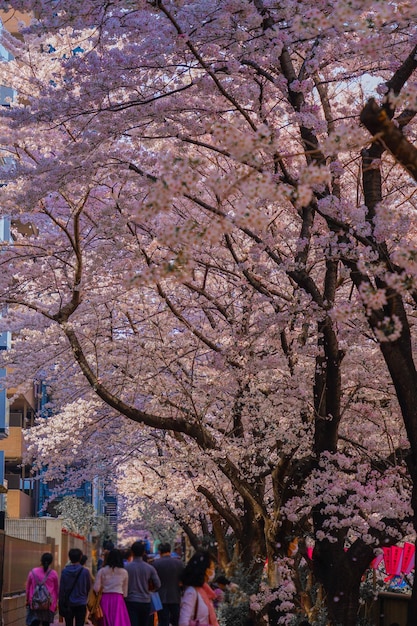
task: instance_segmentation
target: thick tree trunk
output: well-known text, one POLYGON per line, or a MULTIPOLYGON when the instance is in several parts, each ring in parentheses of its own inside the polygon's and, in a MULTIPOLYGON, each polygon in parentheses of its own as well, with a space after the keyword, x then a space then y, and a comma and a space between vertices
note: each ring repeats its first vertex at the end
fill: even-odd
POLYGON ((326 604, 328 612, 328 623, 332 626, 356 626, 360 603, 360 585, 362 577, 373 557, 373 548, 361 542, 357 542, 345 552, 342 543, 330 543, 327 539, 316 543, 313 555, 313 563, 314 573, 323 586, 326 596, 326 604))
MULTIPOLYGON (((381 344, 381 349, 396 389, 398 401, 400 405, 404 422, 406 428, 411 450, 407 463, 413 485, 411 503, 413 511, 413 525, 417 534, 417 376, 411 348, 410 332, 407 319, 403 310, 403 303, 399 296, 396 298, 397 310, 400 310, 403 327, 400 339, 395 342, 386 342, 381 344)), ((417 626, 417 579, 415 575, 413 583, 412 596, 408 609, 407 626, 417 626)))
POLYGON ((221 517, 216 513, 211 513, 210 518, 212 523, 213 533, 215 537, 217 545, 217 554, 218 566, 221 570, 226 571, 230 562, 230 558, 225 535, 225 531, 228 527, 227 525, 223 525, 221 517))
POLYGON ((263 567, 266 557, 266 545, 263 521, 255 517, 250 507, 248 505, 242 518, 242 534, 238 537, 240 557, 240 561, 244 569, 249 572, 259 567, 260 562, 263 567))
POLYGON ((348 584, 346 580, 340 579, 341 584, 337 584, 338 576, 333 578, 329 577, 325 589, 327 599, 328 623, 335 626, 356 626, 358 618, 359 608, 359 588, 360 580, 355 579, 352 584, 348 584))
MULTIPOLYGON (((386 341, 379 344, 395 387, 411 449, 411 454, 407 461, 410 474, 413 483, 412 506, 414 514, 413 525, 417 533, 417 375, 413 355, 410 328, 402 297, 388 288, 383 282, 377 280, 377 286, 385 288, 389 297, 389 303, 380 313, 380 317, 396 315, 401 320, 402 330, 400 338, 394 342, 386 341)), ((405 138, 397 124, 391 122, 395 110, 386 103, 380 108, 374 99, 370 99, 361 114, 361 121, 375 138, 369 150, 363 150, 363 184, 365 199, 369 212, 370 224, 375 214, 375 207, 382 198, 382 178, 379 165, 375 166, 387 147, 398 162, 417 180, 417 149, 405 138)), ((398 94, 408 78, 417 67, 416 46, 387 85, 393 92, 398 94)), ((408 615, 407 626, 415 626, 417 622, 417 577, 414 578, 411 602, 408 606, 408 615)), ((358 288, 363 278, 360 272, 353 270, 352 277, 358 288)), ((371 315, 367 317, 372 329, 377 326, 377 315, 371 315)), ((382 244, 381 249, 382 253, 381 258, 385 260, 389 258, 386 246, 382 244)), ((412 294, 415 301, 416 297, 412 294)))

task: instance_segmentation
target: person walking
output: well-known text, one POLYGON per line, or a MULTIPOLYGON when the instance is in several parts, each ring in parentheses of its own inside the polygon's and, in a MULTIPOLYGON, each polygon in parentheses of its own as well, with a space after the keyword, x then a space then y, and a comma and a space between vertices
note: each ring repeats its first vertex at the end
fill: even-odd
POLYGON ((41 565, 32 569, 29 574, 26 583, 26 597, 27 615, 26 622, 27 626, 49 626, 49 624, 54 622, 54 617, 57 607, 59 583, 56 571, 52 569, 53 555, 50 553, 44 553, 41 557, 41 565))
POLYGON ((144 539, 145 550, 146 554, 150 554, 151 552, 151 543, 149 538, 147 534, 145 534, 144 539))
MULTIPOLYGON (((80 560, 80 564, 89 572, 90 576, 90 584, 92 585, 94 581, 94 578, 91 571, 87 566, 87 562, 88 558, 87 555, 83 554, 80 560)), ((84 623, 88 625, 89 620, 88 618, 89 616, 88 606, 87 608, 84 623)))
POLYGON ((94 584, 94 590, 97 594, 102 591, 100 603, 103 612, 104 620, 104 626, 130 626, 130 621, 129 616, 124 599, 127 595, 128 589, 128 575, 123 563, 123 559, 121 551, 117 549, 113 549, 108 552, 105 566, 98 571, 94 584))
POLYGON ((159 626, 178 626, 181 596, 181 577, 184 569, 184 565, 181 559, 172 557, 171 552, 171 545, 168 543, 162 543, 157 547, 161 558, 153 560, 153 565, 157 572, 161 582, 159 594, 162 605, 162 609, 158 611, 158 622, 159 626))
POLYGON ((90 572, 80 563, 82 555, 82 551, 76 547, 69 550, 68 555, 70 562, 62 571, 59 588, 59 614, 64 617, 66 626, 73 626, 75 620, 75 626, 84 626, 86 611, 88 594, 91 586, 91 579, 90 572))
POLYGON ((80 564, 88 570, 90 574, 90 578, 92 582, 94 580, 90 568, 87 567, 88 556, 84 554, 83 554, 80 560, 80 564))
POLYGON ((155 568, 144 560, 145 548, 144 542, 136 541, 131 548, 133 560, 126 565, 126 570, 128 574, 128 593, 126 599, 126 604, 130 620, 131 626, 148 626, 148 622, 151 609, 151 605, 150 590, 154 591, 158 591, 160 587, 160 580, 155 568))
POLYGON ((180 609, 179 626, 189 626, 190 620, 198 620, 202 625, 219 626, 216 616, 213 601, 216 595, 208 583, 214 579, 215 567, 215 558, 207 551, 200 550, 196 552, 187 563, 182 575, 182 579, 185 589, 182 599, 180 609))

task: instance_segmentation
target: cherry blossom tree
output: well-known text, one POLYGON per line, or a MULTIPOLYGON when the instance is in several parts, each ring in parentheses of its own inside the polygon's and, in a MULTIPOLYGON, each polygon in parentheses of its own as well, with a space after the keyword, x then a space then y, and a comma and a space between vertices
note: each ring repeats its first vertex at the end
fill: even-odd
POLYGON ((73 496, 65 496, 56 506, 58 512, 63 518, 63 526, 66 530, 86 536, 94 530, 95 530, 99 522, 96 513, 92 504, 85 503, 80 499, 73 496))
MULTIPOLYGON (((305 534, 309 518, 314 523, 315 547, 312 564, 327 593, 330 623, 355 624, 360 580, 379 543, 393 541, 407 530, 394 527, 409 516, 404 459, 413 485, 417 484, 417 389, 414 363, 415 261, 413 154, 415 95, 415 8, 412 3, 384 4, 374 1, 320 3, 217 0, 187 2, 163 0, 72 1, 2 0, 5 25, 15 10, 33 11, 34 21, 19 41, 3 31, 3 43, 16 60, 0 64, 1 82, 16 89, 16 100, 2 110, 3 208, 13 221, 14 243, 2 245, 1 302, 9 307, 1 327, 16 332, 13 350, 1 355, 12 371, 6 382, 24 382, 36 373, 49 381, 64 427, 48 437, 87 436, 86 421, 99 423, 104 450, 114 442, 105 433, 118 428, 122 414, 138 429, 164 430, 195 461, 203 454, 238 496, 248 544, 268 558, 271 587, 276 587, 274 558, 283 555, 295 528, 305 534), (383 508, 382 487, 390 493, 389 511, 383 508), (76 413, 84 400, 86 413, 76 413)), ((218 513, 228 514, 204 482, 205 496, 218 513)), ((77 448, 75 444, 61 459, 62 471, 77 448)), ((416 593, 410 608, 416 613, 416 593)))

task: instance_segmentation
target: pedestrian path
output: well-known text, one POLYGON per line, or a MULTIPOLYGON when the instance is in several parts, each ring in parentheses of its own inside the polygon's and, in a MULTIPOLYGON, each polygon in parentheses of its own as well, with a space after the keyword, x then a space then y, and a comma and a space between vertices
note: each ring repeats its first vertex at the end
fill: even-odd
MULTIPOLYGON (((65 622, 63 618, 59 618, 59 615, 57 614, 56 613, 55 618, 53 624, 50 626, 65 626, 65 622), (63 621, 60 621, 61 620, 63 621)), ((89 621, 85 622, 86 626, 93 626, 93 624, 89 621)))

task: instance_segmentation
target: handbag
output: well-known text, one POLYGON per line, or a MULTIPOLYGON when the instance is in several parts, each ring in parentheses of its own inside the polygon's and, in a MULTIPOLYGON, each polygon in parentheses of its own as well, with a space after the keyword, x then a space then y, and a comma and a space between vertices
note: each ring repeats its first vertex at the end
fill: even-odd
POLYGON ((91 623, 95 626, 102 626, 100 625, 104 623, 104 614, 100 605, 98 605, 94 613, 90 613, 90 619, 91 623))
POLYGON ((156 591, 152 591, 154 592, 150 592, 151 604, 151 613, 156 612, 162 610, 163 606, 158 592, 156 591))
POLYGON ((194 618, 189 620, 189 622, 188 626, 211 626, 208 624, 206 624, 202 622, 198 619, 196 619, 198 606, 199 599, 199 595, 196 589, 196 597, 194 609, 194 618))
POLYGON ((90 589, 87 601, 87 606, 90 616, 90 621, 96 626, 97 626, 103 621, 104 615, 100 604, 103 588, 102 590, 102 586, 96 594, 94 588, 90 589))

